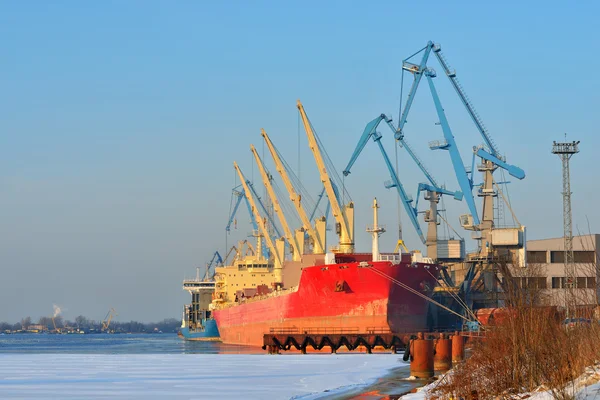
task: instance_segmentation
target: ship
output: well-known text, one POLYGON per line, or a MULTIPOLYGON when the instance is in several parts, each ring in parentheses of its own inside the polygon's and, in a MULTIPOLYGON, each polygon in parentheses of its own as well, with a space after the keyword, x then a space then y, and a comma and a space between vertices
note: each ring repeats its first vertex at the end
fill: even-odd
MULTIPOLYGON (((197 269, 196 279, 187 279, 183 281, 183 289, 189 292, 191 296, 191 304, 184 305, 182 323, 179 331, 179 335, 186 340, 211 341, 216 341, 220 340, 218 327, 209 308, 210 303, 212 302, 215 290, 215 281, 211 278, 207 278, 211 265, 216 257, 207 265, 207 272, 202 280, 197 269)), ((214 256, 218 256, 220 261, 220 256, 217 251, 214 256)))
POLYGON ((415 332, 426 329, 433 324, 433 314, 430 297, 438 283, 441 267, 430 258, 424 257, 418 252, 402 251, 399 245, 393 253, 379 253, 379 236, 386 230, 378 224, 377 199, 373 201, 373 225, 366 230, 372 234, 372 253, 356 253, 354 243, 354 202, 342 203, 342 197, 329 174, 327 162, 322 155, 321 144, 315 134, 301 103, 298 107, 331 209, 336 222, 335 230, 339 238, 339 245, 326 250, 326 216, 318 217, 312 225, 285 165, 264 129, 262 135, 303 225, 293 233, 289 227, 271 183, 272 179, 255 148, 251 147, 274 212, 277 216, 284 233, 281 238, 273 238, 268 228, 270 221, 258 211, 257 197, 250 181, 246 179, 238 164, 233 163, 260 230, 252 235, 257 239, 257 251, 249 256, 235 258, 230 265, 217 267, 215 271, 215 295, 210 307, 223 343, 256 346, 263 346, 263 336, 268 333, 386 333, 415 332), (269 256, 265 257, 261 248, 267 246, 269 256), (285 254, 289 247, 291 255, 285 254))
POLYGON ((217 289, 213 312, 223 343, 262 346, 264 333, 358 333, 415 332, 426 329, 433 322, 430 304, 425 297, 430 297, 439 275, 439 266, 416 253, 415 254, 380 254, 376 262, 370 254, 331 254, 331 260, 314 259, 315 265, 302 268, 298 284, 288 289, 273 289, 264 282, 275 281, 274 265, 265 261, 243 259, 231 266, 220 268, 221 281, 245 280, 250 287, 236 290, 238 285, 231 289, 217 289), (233 297, 233 302, 227 301, 233 297))

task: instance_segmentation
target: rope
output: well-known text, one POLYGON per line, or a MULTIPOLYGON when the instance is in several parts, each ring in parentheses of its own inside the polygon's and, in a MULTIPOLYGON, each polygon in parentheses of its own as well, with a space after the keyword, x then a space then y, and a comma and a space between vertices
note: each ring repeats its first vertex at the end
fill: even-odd
POLYGON ((506 197, 505 197, 503 192, 500 188, 499 186, 492 177, 492 181, 493 183, 496 187, 498 191, 501 195, 503 199, 507 205, 511 213, 514 220, 517 224, 518 226, 522 226, 521 225, 514 212, 511 206, 510 207, 510 203, 508 203, 506 197))
POLYGON ((300 146, 301 140, 301 136, 300 132, 301 126, 300 128, 301 120, 300 113, 297 113, 298 118, 297 121, 297 132, 298 148, 297 161, 298 165, 297 169, 298 173, 297 175, 299 180, 300 179, 301 171, 301 144, 300 146))
POLYGON ((470 321, 469 319, 445 306, 438 302, 425 295, 403 283, 392 277, 386 274, 385 273, 374 268, 370 268, 370 270, 394 283, 408 291, 428 301, 465 320, 470 321))
MULTIPOLYGON (((465 302, 457 295, 449 291, 450 295, 461 305, 474 320, 477 320, 477 317, 475 315, 465 302)), ((442 274, 441 276, 442 280, 447 286, 447 287, 451 287, 450 285, 442 274)), ((427 271, 435 280, 435 275, 434 277, 428 269, 427 271)))
POLYGON ((463 238, 449 223, 441 214, 442 213, 438 213, 438 214, 443 221, 444 221, 448 228, 449 227, 460 239, 464 239, 463 238))
MULTIPOLYGON (((402 109, 403 91, 404 72, 404 69, 402 69, 401 80, 400 100, 399 111, 398 123, 399 125, 401 120, 402 114, 402 109)), ((398 128, 400 127, 398 124, 398 128)))

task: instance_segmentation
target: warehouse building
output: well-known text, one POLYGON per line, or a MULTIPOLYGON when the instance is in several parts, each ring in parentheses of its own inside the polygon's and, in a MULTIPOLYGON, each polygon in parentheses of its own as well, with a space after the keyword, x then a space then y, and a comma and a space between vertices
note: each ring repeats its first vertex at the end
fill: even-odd
POLYGON ((600 240, 600 233, 573 237, 574 263, 574 276, 572 280, 565 271, 564 256, 564 237, 557 238, 527 241, 527 268, 520 272, 518 268, 513 268, 513 278, 519 288, 539 289, 543 295, 544 303, 552 305, 564 305, 568 296, 577 304, 599 304, 600 293, 598 289, 600 257, 598 251, 598 244, 600 240))

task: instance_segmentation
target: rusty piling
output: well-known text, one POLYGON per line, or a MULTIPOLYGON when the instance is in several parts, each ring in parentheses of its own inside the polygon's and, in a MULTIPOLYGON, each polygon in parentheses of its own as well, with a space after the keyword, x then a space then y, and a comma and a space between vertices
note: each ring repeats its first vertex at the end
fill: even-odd
POLYGON ((410 353, 411 357, 410 368, 410 375, 419 378, 429 378, 434 376, 434 353, 433 340, 425 339, 423 333, 419 332, 417 336, 418 337, 410 342, 410 353))
POLYGON ((457 330, 451 338, 452 344, 452 364, 460 362, 464 361, 464 337, 460 335, 460 334, 457 330))
POLYGON ((444 334, 440 332, 439 338, 435 339, 434 370, 436 371, 440 371, 444 372, 449 370, 452 366, 452 341, 444 334))

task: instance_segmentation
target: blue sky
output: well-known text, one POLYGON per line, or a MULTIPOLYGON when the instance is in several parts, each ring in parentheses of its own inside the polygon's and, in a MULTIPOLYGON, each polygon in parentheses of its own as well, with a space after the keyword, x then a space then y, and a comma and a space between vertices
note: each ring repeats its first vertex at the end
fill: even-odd
MULTIPOLYGON (((316 194, 320 185, 303 132, 299 130, 296 100, 300 99, 338 170, 343 170, 366 123, 384 111, 397 119, 400 92, 401 60, 433 40, 440 44, 504 155, 527 172, 526 180, 511 182, 509 189, 515 211, 532 239, 562 235, 561 171, 558 157, 550 153, 552 141, 564 138, 581 140, 581 152, 572 160, 573 217, 576 229, 600 231, 595 199, 599 194, 594 153, 599 144, 596 116, 600 98, 600 59, 596 51, 598 5, 594 2, 278 2, 116 1, 94 2, 58 1, 0 2, 0 110, 0 274, 0 305, 0 319, 13 321, 27 314, 35 318, 52 313, 52 304, 60 305, 69 319, 81 314, 100 320, 111 306, 117 308, 119 319, 155 320, 178 316, 187 296, 180 288, 181 280, 207 261, 215 249, 224 250, 231 187, 236 183, 232 163, 236 159, 247 175, 255 177, 249 145, 262 149, 260 128, 266 129, 290 164, 297 167, 309 191, 316 194)), ((381 184, 389 178, 376 148, 370 142, 345 183, 357 207, 357 239, 359 250, 369 250, 370 242, 362 227, 371 222, 370 201, 377 195, 389 232, 382 237, 382 247, 392 249, 395 241, 396 197, 381 184)), ((428 150, 427 142, 442 138, 432 102, 424 84, 417 95, 406 129, 407 138, 437 177, 450 188, 458 188, 447 154, 428 150)), ((470 161, 469 148, 482 142, 447 81, 438 77, 436 84, 464 159, 470 161)), ((421 178, 401 151, 402 178, 411 194, 421 178)), ((244 214, 240 214, 237 230, 227 239, 230 245, 251 230, 244 214)), ((445 201, 451 223, 467 210, 464 203, 445 201)), ((420 248, 411 226, 405 225, 405 238, 411 247, 420 248)), ((392 137, 382 128, 388 152, 394 155, 392 137)))

